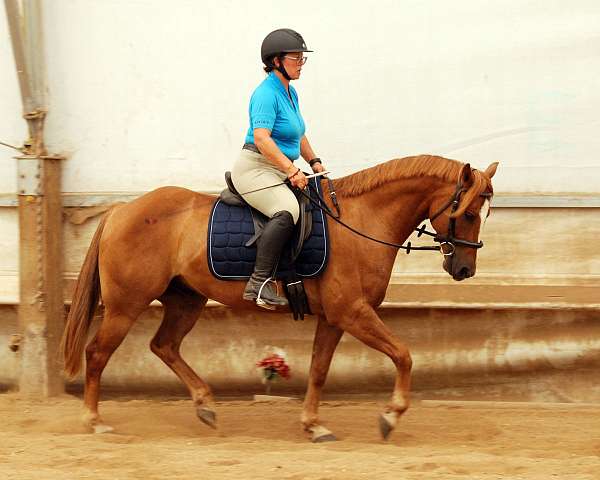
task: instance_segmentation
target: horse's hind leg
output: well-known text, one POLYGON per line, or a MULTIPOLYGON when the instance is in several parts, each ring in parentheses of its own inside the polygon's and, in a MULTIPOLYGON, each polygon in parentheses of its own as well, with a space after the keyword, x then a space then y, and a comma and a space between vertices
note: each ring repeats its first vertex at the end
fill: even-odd
POLYGON ((210 388, 180 356, 180 346, 183 339, 195 324, 208 298, 191 291, 185 291, 178 289, 170 288, 159 300, 164 304, 164 316, 160 327, 151 342, 151 349, 181 380, 188 388, 194 402, 198 418, 206 424, 214 428, 216 427, 216 417, 211 405, 213 400, 210 388))
POLYGON ((318 318, 318 322, 314 340, 312 358, 308 382, 307 392, 305 398, 301 420, 305 430, 311 433, 313 442, 320 442, 336 440, 335 436, 323 426, 319 424, 318 415, 318 410, 322 389, 326 379, 334 352, 343 334, 343 330, 335 326, 328 324, 326 318, 321 315, 318 318))
POLYGON ((98 412, 98 406, 101 375, 110 357, 123 340, 133 324, 143 309, 138 309, 125 313, 120 312, 107 307, 101 324, 94 338, 86 348, 86 374, 84 394, 84 403, 86 410, 84 417, 85 424, 92 428, 95 433, 112 432, 113 428, 101 422, 98 412))

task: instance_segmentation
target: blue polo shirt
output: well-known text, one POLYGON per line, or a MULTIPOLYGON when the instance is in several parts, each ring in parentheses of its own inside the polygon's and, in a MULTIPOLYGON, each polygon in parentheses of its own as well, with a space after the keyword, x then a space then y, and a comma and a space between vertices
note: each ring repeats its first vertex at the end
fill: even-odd
POLYGON ((272 138, 283 154, 293 161, 300 156, 300 141, 305 132, 305 124, 300 112, 297 92, 290 84, 289 88, 291 99, 284 86, 274 72, 270 72, 266 79, 258 86, 252 95, 249 107, 249 115, 250 125, 245 139, 245 143, 254 143, 254 136, 253 132, 255 128, 265 128, 270 130, 272 138))

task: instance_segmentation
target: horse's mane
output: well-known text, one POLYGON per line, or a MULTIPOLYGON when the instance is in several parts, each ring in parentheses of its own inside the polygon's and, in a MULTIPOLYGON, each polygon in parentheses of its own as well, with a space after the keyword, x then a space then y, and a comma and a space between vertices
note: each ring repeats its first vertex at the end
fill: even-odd
MULTIPOLYGON (((465 164, 458 161, 438 156, 428 155, 419 155, 398 159, 394 159, 335 180, 335 187, 337 195, 341 197, 354 197, 370 191, 389 182, 404 178, 427 177, 434 177, 452 183, 457 183, 461 169, 465 164)), ((461 215, 474 198, 485 190, 492 188, 488 179, 480 172, 473 168, 473 184, 466 193, 459 209, 453 216, 461 215)))

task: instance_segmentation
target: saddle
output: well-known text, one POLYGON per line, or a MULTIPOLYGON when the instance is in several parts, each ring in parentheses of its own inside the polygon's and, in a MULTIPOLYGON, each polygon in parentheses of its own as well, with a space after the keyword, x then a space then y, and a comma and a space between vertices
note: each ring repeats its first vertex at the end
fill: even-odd
MULTIPOLYGON (((220 194, 219 199, 229 206, 245 207, 249 208, 251 213, 254 229, 254 234, 245 244, 246 247, 252 247, 260 237, 265 226, 269 219, 263 214, 250 206, 237 191, 231 179, 231 171, 225 172, 225 180, 228 188, 224 189, 220 194)), ((288 250, 288 260, 294 263, 302 249, 305 240, 309 238, 312 232, 312 207, 309 200, 305 197, 301 195, 296 195, 299 202, 299 218, 291 241, 286 247, 288 250)))
MULTIPOLYGON (((253 272, 256 255, 256 244, 268 220, 266 216, 250 207, 237 192, 231 180, 230 172, 226 172, 225 178, 228 188, 222 191, 215 203, 209 218, 208 235, 208 263, 211 271, 216 278, 223 280, 247 280, 253 272)), ((300 207, 300 216, 290 242, 285 246, 275 274, 276 279, 282 280, 295 319, 303 318, 304 314, 309 312, 302 279, 317 277, 325 270, 329 251, 326 218, 322 211, 302 195, 297 195, 300 207)), ((320 181, 316 178, 311 178, 309 191, 314 202, 318 204, 321 193, 320 181)))

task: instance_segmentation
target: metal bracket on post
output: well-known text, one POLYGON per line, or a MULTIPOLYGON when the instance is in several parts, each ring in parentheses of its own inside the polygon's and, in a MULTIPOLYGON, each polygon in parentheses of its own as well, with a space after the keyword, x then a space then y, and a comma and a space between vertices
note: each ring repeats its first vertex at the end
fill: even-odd
POLYGON ((41 177, 42 173, 41 165, 41 161, 38 157, 32 156, 21 156, 15 157, 18 161, 17 164, 17 173, 18 177, 17 186, 17 191, 18 195, 29 196, 39 196, 43 194, 41 190, 41 177))

